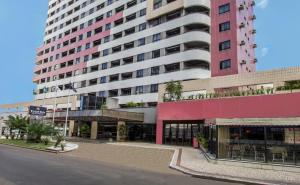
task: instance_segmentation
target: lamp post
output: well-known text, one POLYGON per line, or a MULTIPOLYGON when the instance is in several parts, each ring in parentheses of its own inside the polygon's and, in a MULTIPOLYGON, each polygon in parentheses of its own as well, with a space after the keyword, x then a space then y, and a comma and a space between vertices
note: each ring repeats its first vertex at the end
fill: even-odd
POLYGON ((71 93, 70 89, 71 90, 76 93, 77 92, 75 88, 73 86, 71 82, 70 81, 70 86, 68 90, 68 94, 67 107, 65 122, 64 127, 64 136, 66 137, 67 129, 68 117, 69 111, 70 97, 71 93))
POLYGON ((55 97, 55 102, 53 108, 53 117, 52 120, 53 118, 52 122, 54 126, 55 120, 55 116, 57 105, 57 95, 58 91, 59 91, 61 90, 57 87, 55 87, 56 94, 55 97))

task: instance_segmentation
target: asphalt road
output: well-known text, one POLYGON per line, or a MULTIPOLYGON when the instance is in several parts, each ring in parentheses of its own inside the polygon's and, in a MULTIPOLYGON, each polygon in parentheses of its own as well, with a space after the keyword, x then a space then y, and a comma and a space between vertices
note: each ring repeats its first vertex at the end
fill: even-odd
POLYGON ((138 169, 125 167, 97 161, 80 159, 68 156, 48 153, 0 145, 0 185, 224 185, 233 184, 231 183, 196 178, 186 175, 180 173, 176 174, 156 173, 148 171, 143 171, 138 169))

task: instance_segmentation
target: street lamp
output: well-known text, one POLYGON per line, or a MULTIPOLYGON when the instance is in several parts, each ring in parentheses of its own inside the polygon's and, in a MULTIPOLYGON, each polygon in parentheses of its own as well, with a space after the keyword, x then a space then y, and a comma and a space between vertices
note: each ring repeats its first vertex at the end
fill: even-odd
POLYGON ((68 89, 68 94, 67 109, 65 121, 64 128, 64 135, 66 138, 67 126, 68 120, 69 108, 70 98, 71 92, 70 94, 71 90, 70 92, 71 89, 74 93, 77 93, 77 90, 74 88, 72 83, 70 81, 70 85, 68 89))
POLYGON ((55 102, 53 108, 53 117, 52 120, 53 118, 52 122, 54 126, 55 123, 55 116, 57 105, 57 95, 58 91, 61 91, 59 87, 56 86, 55 89, 56 93, 55 98, 55 102))

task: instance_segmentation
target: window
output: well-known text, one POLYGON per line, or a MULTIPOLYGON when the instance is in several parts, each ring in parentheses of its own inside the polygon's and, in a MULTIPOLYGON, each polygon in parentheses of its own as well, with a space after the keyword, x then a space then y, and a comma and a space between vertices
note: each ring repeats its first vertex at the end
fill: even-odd
POLYGON ((107 18, 112 16, 112 11, 108 11, 106 14, 106 16, 107 18))
POLYGON ((227 60, 221 61, 220 64, 220 70, 227 69, 227 68, 231 68, 231 60, 229 59, 227 60))
POLYGON ((155 93, 158 92, 158 84, 151 84, 150 91, 151 93, 155 93))
POLYGON ((85 47, 85 49, 89 49, 90 47, 90 43, 87 43, 85 47))
POLYGON ((107 5, 111 5, 113 2, 112 0, 107 0, 107 5))
POLYGON ((152 58, 156 58, 160 57, 160 50, 154 50, 156 51, 152 51, 152 58))
POLYGON ((81 52, 81 48, 83 47, 79 46, 77 48, 77 52, 81 52))
POLYGON ((230 40, 229 40, 219 43, 219 51, 221 51, 225 50, 230 49, 230 40))
POLYGON ((154 34, 153 37, 153 42, 155 42, 161 40, 161 34, 159 32, 158 34, 154 34))
POLYGON ((89 60, 89 55, 85 55, 87 56, 84 56, 84 62, 90 61, 89 60))
POLYGON ((93 20, 89 20, 88 22, 88 26, 91 26, 93 24, 93 20))
POLYGON ((143 70, 137 70, 136 77, 139 78, 143 77, 143 70))
POLYGON ((139 25, 139 31, 145 30, 146 28, 146 23, 143 23, 139 25))
POLYGON ((165 49, 165 53, 166 55, 173 54, 179 52, 180 52, 180 45, 175 45, 177 46, 172 46, 165 49))
POLYGON ((109 23, 105 25, 105 31, 112 29, 111 28, 111 23, 109 23))
POLYGON ((102 70, 107 69, 107 63, 104 63, 102 64, 101 65, 102 70))
POLYGON ((136 94, 142 94, 143 92, 143 86, 137 86, 136 89, 136 94))
POLYGON ((104 36, 104 43, 106 43, 110 41, 110 36, 106 36, 105 38, 104 36))
POLYGON ((145 38, 142 38, 138 40, 138 46, 146 45, 145 44, 145 38))
POLYGON ((107 56, 109 53, 109 49, 105 49, 104 51, 103 49, 103 56, 107 56))
POLYGON ((221 32, 225 31, 230 30, 230 22, 228 22, 230 21, 219 24, 219 32, 221 32))
POLYGON ((143 61, 144 61, 144 56, 145 56, 143 52, 142 54, 138 54, 137 56, 137 60, 138 62, 143 61))
POLYGON ((100 78, 100 82, 101 84, 106 83, 106 76, 104 76, 100 78))
POLYGON ((140 16, 142 16, 146 15, 146 9, 142 9, 141 11, 140 9, 140 16))
POLYGON ((162 0, 154 0, 153 4, 153 8, 154 10, 160 8, 162 5, 162 0))
POLYGON ((151 70, 151 75, 158 75, 160 70, 160 67, 158 66, 154 66, 156 67, 152 67, 151 70))
POLYGON ((91 37, 92 33, 90 30, 88 33, 87 31, 87 38, 91 37))
POLYGON ((220 6, 219 7, 219 14, 223 14, 230 11, 230 3, 220 6))

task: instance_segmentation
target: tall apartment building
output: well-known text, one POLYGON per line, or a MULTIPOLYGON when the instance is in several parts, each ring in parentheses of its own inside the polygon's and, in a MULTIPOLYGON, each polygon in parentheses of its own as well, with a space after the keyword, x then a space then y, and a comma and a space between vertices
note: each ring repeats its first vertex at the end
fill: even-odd
MULTIPOLYGON (((140 103, 146 107, 156 107, 158 100, 158 85, 172 80, 183 81, 208 78, 215 76, 234 74, 255 71, 254 43, 253 12, 254 0, 49 0, 49 9, 43 45, 38 49, 33 81, 37 84, 35 100, 51 99, 55 97, 66 97, 70 93, 77 96, 76 110, 99 109, 104 102, 110 108, 123 108, 130 102, 140 103), (77 92, 69 91, 71 85, 76 88, 77 92), (57 86, 61 91, 56 92, 57 86)), ((54 108, 48 105, 49 109, 54 108)))

